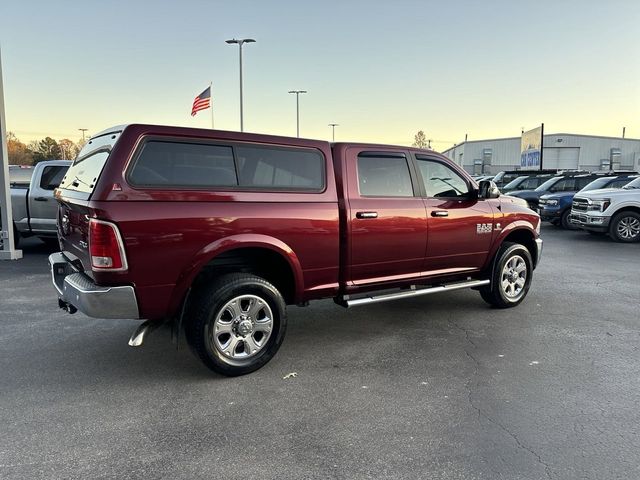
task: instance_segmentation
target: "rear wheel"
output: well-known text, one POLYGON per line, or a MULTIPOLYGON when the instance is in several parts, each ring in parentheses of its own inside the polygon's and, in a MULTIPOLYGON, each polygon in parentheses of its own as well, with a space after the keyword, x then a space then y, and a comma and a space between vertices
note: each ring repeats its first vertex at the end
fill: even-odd
POLYGON ((496 254, 496 259, 490 285, 480 289, 480 293, 483 299, 492 306, 499 308, 508 308, 516 306, 522 302, 527 294, 532 280, 533 264, 530 254, 526 247, 520 244, 504 242, 496 254))
POLYGON ((285 301, 274 285, 259 277, 247 274, 228 274, 221 277, 211 284, 196 291, 185 325, 186 337, 195 352, 207 367, 220 374, 228 376, 236 376, 246 374, 261 368, 275 355, 283 341, 287 323, 285 301))
POLYGON ((640 241, 640 214, 632 211, 623 211, 614 216, 611 222, 610 229, 610 234, 613 239, 619 242, 631 243, 640 241))

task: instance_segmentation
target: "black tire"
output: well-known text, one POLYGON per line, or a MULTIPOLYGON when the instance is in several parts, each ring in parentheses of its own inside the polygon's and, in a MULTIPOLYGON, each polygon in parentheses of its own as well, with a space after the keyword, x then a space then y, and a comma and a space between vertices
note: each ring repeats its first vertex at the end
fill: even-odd
POLYGON ((524 299, 528 292, 532 281, 533 265, 532 259, 530 253, 525 246, 516 243, 504 242, 500 247, 496 254, 493 264, 493 271, 491 272, 490 285, 480 289, 481 297, 489 304, 497 308, 510 308, 519 305, 524 299), (520 267, 521 263, 525 265, 524 274, 524 279, 521 272, 514 271, 520 267), (511 261, 514 268, 512 273, 508 265, 511 261), (506 288, 503 287, 503 278, 508 284, 506 288), (524 282, 520 286, 520 279, 524 282), (509 293, 510 286, 512 294, 509 293))
POLYGON ((287 328, 286 303, 276 287, 262 278, 252 275, 239 273, 223 275, 208 285, 197 289, 193 294, 193 299, 187 309, 188 315, 185 321, 185 333, 187 340, 194 351, 206 366, 215 372, 227 376, 238 376, 252 372, 262 367, 275 355, 282 343, 287 328), (268 317, 272 315, 268 334, 263 331, 268 325, 262 323, 268 317), (263 303, 250 304, 253 298, 259 299, 263 303), (250 353, 251 345, 258 348, 257 353, 250 353), (262 309, 252 314, 252 305, 262 309), (214 329, 218 330, 222 324, 223 331, 214 335, 214 329), (265 316, 259 321, 260 314, 265 316), (233 310, 239 314, 234 316, 233 310), (265 342, 260 344, 260 338, 265 342), (227 341, 229 346, 223 346, 227 341))
POLYGON ((560 221, 562 228, 569 230, 575 230, 578 228, 572 224, 570 220, 571 211, 572 210, 568 209, 562 213, 560 221))
POLYGON ((611 238, 618 242, 627 243, 631 243, 640 242, 640 213, 632 211, 624 211, 617 214, 612 218, 609 231, 611 238))

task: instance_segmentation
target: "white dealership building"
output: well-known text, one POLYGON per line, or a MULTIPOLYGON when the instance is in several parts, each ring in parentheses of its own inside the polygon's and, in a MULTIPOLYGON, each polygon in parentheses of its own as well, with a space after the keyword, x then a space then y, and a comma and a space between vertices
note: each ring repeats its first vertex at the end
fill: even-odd
MULTIPOLYGON (((583 135, 566 133, 544 134, 542 169, 578 169, 594 171, 612 168, 640 170, 640 139, 583 135)), ((494 174, 500 171, 520 169, 521 137, 465 141, 443 152, 443 154, 472 174, 494 174)))

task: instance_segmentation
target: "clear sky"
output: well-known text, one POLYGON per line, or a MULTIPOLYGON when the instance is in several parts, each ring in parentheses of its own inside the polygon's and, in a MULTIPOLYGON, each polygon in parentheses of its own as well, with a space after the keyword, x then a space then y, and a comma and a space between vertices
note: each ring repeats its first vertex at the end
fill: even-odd
POLYGON ((521 127, 528 129, 545 122, 545 131, 617 136, 626 125, 628 137, 640 138, 640 0, 526 1, 411 1, 407 0, 239 1, 152 0, 56 1, 0 0, 0 44, 2 48, 7 125, 23 142, 46 136, 78 140, 81 126, 94 133, 114 124, 138 122, 211 127, 209 110, 190 117, 191 102, 212 80, 216 129, 239 130, 238 47, 225 44, 224 39, 252 37, 258 42, 244 47, 244 103, 245 131, 295 136, 295 97, 286 91, 303 88, 310 93, 301 96, 301 137, 330 139, 330 123, 338 123, 335 139, 410 144, 416 131, 423 129, 437 151, 463 140, 466 132, 471 139, 519 136, 521 127))

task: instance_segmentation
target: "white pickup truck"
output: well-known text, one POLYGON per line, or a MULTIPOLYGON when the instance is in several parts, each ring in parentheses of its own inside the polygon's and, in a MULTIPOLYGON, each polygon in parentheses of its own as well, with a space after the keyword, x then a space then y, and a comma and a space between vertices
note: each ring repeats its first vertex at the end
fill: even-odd
POLYGON ((640 178, 637 178, 621 188, 594 190, 576 194, 573 199, 571 214, 571 222, 578 227, 591 233, 608 233, 613 240, 621 242, 640 242, 640 178))
POLYGON ((16 247, 20 238, 36 236, 46 243, 57 243, 56 217, 58 209, 58 205, 53 196, 54 189, 58 187, 72 161, 61 160, 42 161, 31 169, 23 169, 10 166, 9 173, 13 220, 14 235, 16 247), (27 180, 29 171, 33 172, 28 182, 27 180))

